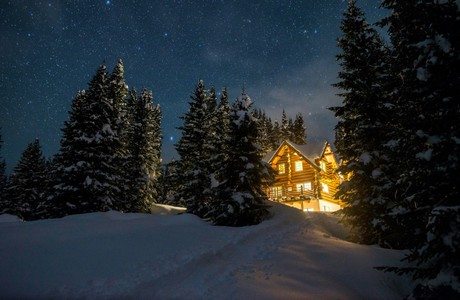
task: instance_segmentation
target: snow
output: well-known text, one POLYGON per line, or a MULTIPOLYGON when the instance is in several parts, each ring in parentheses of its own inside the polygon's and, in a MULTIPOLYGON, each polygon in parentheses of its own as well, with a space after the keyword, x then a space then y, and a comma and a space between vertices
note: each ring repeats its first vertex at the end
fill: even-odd
POLYGON ((428 80, 427 77, 428 76, 427 73, 426 69, 422 67, 420 67, 416 69, 417 71, 417 75, 416 75, 418 80, 422 81, 426 81, 428 80))
MULTIPOLYGON (((121 298, 148 299, 381 299, 400 299, 410 291, 409 283, 395 275, 375 270, 374 266, 393 265, 403 254, 399 251, 355 244, 345 241, 346 230, 337 224, 337 218, 330 214, 316 213, 305 214, 299 210, 271 202, 272 218, 255 226, 233 228, 213 226, 190 214, 173 215, 125 214, 114 211, 69 216, 65 218, 27 222, 0 222, 0 293, 3 298, 27 298, 32 299, 55 298, 117 299, 121 298)), ((2 216, 0 220, 11 219, 11 216, 2 216)))
POLYGON ((428 150, 416 154, 416 158, 422 159, 428 161, 432 160, 431 159, 433 150, 432 149, 428 149, 428 150))
POLYGON ((22 222, 22 220, 16 216, 8 214, 3 214, 1 215, 0 216, 0 223, 5 223, 18 222, 22 222))
POLYGON ((362 153, 360 157, 360 161, 364 163, 366 165, 371 162, 372 158, 372 156, 367 152, 363 153, 362 153))

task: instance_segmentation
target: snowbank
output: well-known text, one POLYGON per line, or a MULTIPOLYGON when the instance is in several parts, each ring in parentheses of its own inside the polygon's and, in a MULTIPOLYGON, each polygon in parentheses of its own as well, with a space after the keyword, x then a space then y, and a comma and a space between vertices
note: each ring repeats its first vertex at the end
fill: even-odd
POLYGON ((103 298, 178 299, 316 299, 320 297, 326 299, 398 299, 407 292, 404 282, 390 275, 374 270, 373 266, 391 262, 399 258, 400 252, 353 244, 342 240, 343 235, 334 219, 324 214, 305 214, 298 210, 273 202, 271 219, 256 226, 234 228, 213 226, 190 214, 167 216, 144 214, 123 214, 114 211, 71 216, 60 219, 29 222, 0 222, 0 294, 4 298, 76 298, 99 299, 103 298))

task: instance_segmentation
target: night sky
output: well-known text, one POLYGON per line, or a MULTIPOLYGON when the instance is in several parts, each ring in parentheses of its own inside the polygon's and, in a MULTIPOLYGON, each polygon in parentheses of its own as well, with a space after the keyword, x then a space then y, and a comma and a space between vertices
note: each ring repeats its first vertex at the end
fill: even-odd
MULTIPOLYGON (((119 57, 123 60, 125 67, 125 78, 128 85, 139 90, 145 87, 153 91, 155 103, 160 103, 163 115, 163 157, 166 162, 176 155, 174 146, 181 134, 176 128, 183 123, 179 118, 187 111, 189 98, 199 79, 203 79, 207 88, 214 86, 219 91, 223 85, 228 87, 231 100, 240 94, 243 85, 257 108, 263 109, 273 118, 280 119, 283 108, 293 118, 298 111, 304 115, 308 136, 323 138, 333 141, 333 128, 336 121, 327 107, 338 105, 340 100, 331 84, 337 81, 338 65, 334 56, 339 53, 337 39, 341 33, 339 27, 346 4, 345 0, 263 1, 248 0, 238 1, 223 0, 219 1, 83 0, 75 1, 0 0, 0 126, 4 142, 1 154, 6 160, 10 172, 28 143, 39 137, 46 157, 50 157, 58 151, 63 123, 68 117, 71 101, 78 90, 85 89, 100 63, 105 63, 110 72, 119 57)), ((374 22, 383 14, 378 0, 358 2, 365 10, 369 21, 374 22)))

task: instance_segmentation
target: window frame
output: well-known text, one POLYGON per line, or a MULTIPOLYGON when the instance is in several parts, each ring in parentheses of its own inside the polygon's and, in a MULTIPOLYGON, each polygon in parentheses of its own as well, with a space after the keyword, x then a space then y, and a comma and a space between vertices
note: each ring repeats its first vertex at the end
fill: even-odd
POLYGON ((298 192, 302 192, 302 185, 303 187, 303 192, 308 191, 312 191, 312 186, 311 181, 309 182, 307 182, 296 184, 296 191, 298 192))
POLYGON ((281 175, 286 173, 286 168, 285 163, 281 163, 279 164, 278 165, 278 174, 281 175))
POLYGON ((298 160, 296 161, 295 162, 295 172, 298 172, 303 171, 303 162, 302 160, 298 160), (300 165, 300 169, 299 167, 300 165))

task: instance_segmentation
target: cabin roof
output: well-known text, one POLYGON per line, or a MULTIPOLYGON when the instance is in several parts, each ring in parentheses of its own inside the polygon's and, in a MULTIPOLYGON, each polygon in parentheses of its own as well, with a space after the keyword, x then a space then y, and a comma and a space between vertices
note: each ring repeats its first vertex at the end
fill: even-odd
POLYGON ((281 144, 275 151, 271 151, 262 159, 269 164, 274 158, 276 153, 278 153, 283 146, 287 144, 297 151, 301 155, 314 167, 319 168, 316 163, 314 163, 315 159, 322 157, 326 148, 329 143, 324 140, 321 142, 311 142, 304 145, 298 145, 291 142, 285 139, 281 144))

